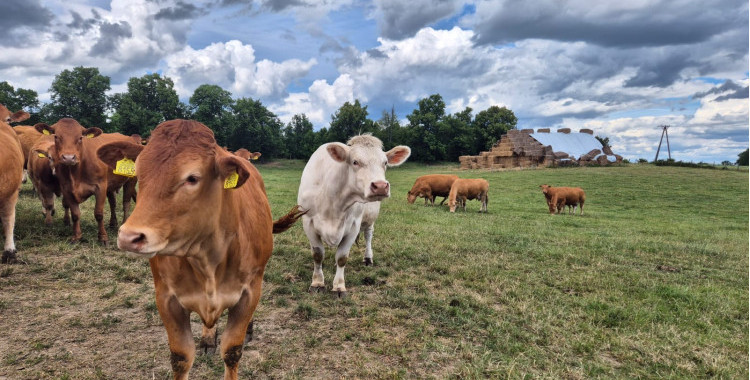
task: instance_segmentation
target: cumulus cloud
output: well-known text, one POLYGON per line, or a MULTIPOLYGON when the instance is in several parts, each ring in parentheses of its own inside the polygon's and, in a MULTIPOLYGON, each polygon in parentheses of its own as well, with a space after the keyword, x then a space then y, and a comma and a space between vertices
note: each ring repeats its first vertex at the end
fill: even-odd
POLYGON ((31 34, 46 31, 51 25, 55 15, 46 7, 41 4, 39 0, 5 0, 0 3, 0 13, 2 16, 3 33, 0 34, 0 42, 4 45, 21 46, 32 41, 31 34))
POLYGON ((239 41, 233 40, 226 43, 215 43, 198 50, 189 47, 166 58, 166 70, 165 75, 175 79, 175 88, 181 96, 188 97, 200 84, 215 84, 233 93, 234 96, 247 96, 272 101, 286 94, 286 88, 293 81, 307 74, 317 61, 313 59, 306 61, 294 59, 277 63, 267 60, 256 61, 255 52, 252 46, 243 44, 239 41))
POLYGON ((463 1, 455 0, 414 0, 406 2, 401 0, 374 0, 375 9, 372 16, 376 20, 383 37, 389 39, 401 39, 413 36, 417 31, 430 24, 455 14, 463 5, 463 1))

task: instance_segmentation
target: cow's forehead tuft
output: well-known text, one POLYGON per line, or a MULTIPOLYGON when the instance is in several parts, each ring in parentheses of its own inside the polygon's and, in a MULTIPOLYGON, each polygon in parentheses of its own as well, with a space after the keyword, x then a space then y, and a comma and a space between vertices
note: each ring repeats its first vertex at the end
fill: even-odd
POLYGON ((381 150, 383 149, 383 145, 381 140, 375 137, 368 133, 369 134, 364 134, 352 137, 347 143, 347 145, 352 146, 359 146, 372 147, 377 148, 381 150))

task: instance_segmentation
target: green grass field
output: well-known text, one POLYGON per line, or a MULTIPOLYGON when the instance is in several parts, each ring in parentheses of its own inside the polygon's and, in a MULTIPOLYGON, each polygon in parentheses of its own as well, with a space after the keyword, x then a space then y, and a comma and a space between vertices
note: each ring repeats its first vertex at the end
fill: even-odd
MULTIPOLYGON (((393 197, 383 202, 373 241, 375 267, 362 265, 363 245, 352 249, 346 277, 350 297, 340 300, 325 294, 308 294, 313 262, 307 240, 299 224, 275 238, 275 250, 266 270, 263 298, 255 316, 256 337, 245 349, 240 371, 242 378, 368 379, 377 378, 531 378, 572 379, 605 378, 748 378, 748 170, 712 170, 644 165, 492 172, 456 170, 456 165, 429 166, 412 163, 388 171, 393 197), (430 173, 453 173, 465 178, 486 178, 490 183, 489 214, 478 214, 479 202, 469 201, 466 212, 449 213, 446 207, 424 207, 421 200, 409 206, 405 194, 417 176, 430 173), (587 197, 584 216, 549 215, 539 184, 584 187, 587 197)), ((167 341, 153 301, 153 285, 147 262, 97 245, 92 199, 81 208, 85 242, 75 247, 65 242, 71 233, 57 214, 54 227, 44 228, 40 204, 26 184, 23 188, 17 214, 16 237, 22 264, 0 267, 0 379, 171 379, 167 341)), ((294 205, 303 162, 281 161, 260 165, 275 218, 294 205)), ((217 379, 224 369, 219 354, 197 358, 191 374, 194 379, 217 379)), ((323 267, 329 289, 334 272, 333 251, 328 250, 323 267)), ((201 328, 196 316, 192 325, 197 339, 201 328)))

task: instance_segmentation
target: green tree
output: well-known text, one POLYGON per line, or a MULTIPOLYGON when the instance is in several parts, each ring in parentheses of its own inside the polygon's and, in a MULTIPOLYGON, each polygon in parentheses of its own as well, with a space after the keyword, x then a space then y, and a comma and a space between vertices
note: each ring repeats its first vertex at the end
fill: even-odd
POLYGON ((374 131, 374 125, 373 121, 367 118, 368 114, 367 107, 360 104, 359 100, 355 100, 354 104, 347 102, 338 109, 335 114, 331 116, 331 120, 327 136, 330 141, 337 141, 345 143, 351 137, 362 133, 374 131))
POLYGON ((283 123, 258 100, 254 100, 250 98, 240 98, 232 106, 234 125, 233 132, 227 144, 232 151, 241 148, 245 148, 251 151, 258 151, 262 153, 262 158, 271 158, 283 156, 285 152, 282 137, 282 131, 283 123))
POLYGON ((748 159, 749 151, 747 148, 746 150, 738 155, 738 159, 736 162, 737 165, 742 166, 748 166, 748 159))
POLYGON ((305 114, 298 114, 293 116, 291 121, 287 125, 284 130, 284 144, 288 157, 296 159, 308 159, 317 148, 315 132, 313 130, 313 125, 309 120, 305 114))
POLYGON ((113 129, 127 135, 137 133, 144 137, 148 136, 153 128, 164 121, 182 117, 184 112, 174 87, 173 81, 167 77, 162 77, 157 73, 145 75, 139 78, 130 78, 127 85, 128 91, 122 94, 116 94, 110 98, 110 105, 115 111, 112 120, 113 129))
POLYGON ((25 111, 31 114, 31 117, 24 122, 24 124, 32 125, 39 122, 39 116, 40 106, 37 92, 29 89, 24 89, 20 88, 16 89, 6 81, 0 82, 0 103, 13 112, 21 110, 25 111))
POLYGON ((221 146, 226 146, 233 132, 233 121, 232 108, 233 102, 231 93, 216 85, 211 85, 205 84, 198 87, 190 98, 189 101, 192 114, 192 118, 204 124, 213 130, 217 143, 221 146))
POLYGON ((72 70, 64 70, 55 77, 50 88, 51 98, 51 104, 48 117, 54 122, 61 118, 68 117, 76 119, 82 125, 88 127, 98 127, 107 129, 105 112, 107 108, 107 100, 106 91, 110 90, 110 78, 100 74, 98 68, 77 67, 72 70))
POLYGON ((441 124, 441 130, 440 135, 443 139, 443 143, 446 147, 446 154, 445 159, 451 161, 457 161, 459 156, 464 155, 474 154, 475 144, 475 134, 473 130, 472 119, 472 108, 466 107, 463 111, 450 115, 446 116, 441 124))
POLYGON ((409 145, 412 150, 412 156, 415 161, 433 161, 444 160, 446 157, 446 147, 439 135, 442 128, 441 124, 445 115, 445 104, 441 95, 435 94, 425 98, 421 99, 418 104, 418 108, 406 117, 409 121, 404 140, 409 145))
POLYGON ((399 142, 403 140, 403 133, 402 128, 396 116, 394 107, 392 107, 390 112, 383 110, 380 119, 374 124, 377 126, 375 135, 383 141, 384 149, 388 150, 399 144, 399 142))
POLYGON ((516 127, 517 122, 517 118, 511 110, 505 107, 491 106, 486 110, 479 112, 476 116, 474 122, 477 135, 477 151, 485 151, 491 149, 492 145, 500 139, 503 134, 516 127))

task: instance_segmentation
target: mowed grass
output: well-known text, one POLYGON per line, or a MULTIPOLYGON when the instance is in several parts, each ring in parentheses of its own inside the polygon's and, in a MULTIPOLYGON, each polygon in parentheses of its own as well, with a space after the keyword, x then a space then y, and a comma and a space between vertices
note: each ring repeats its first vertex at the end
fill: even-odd
MULTIPOLYGON (((346 275, 349 298, 339 300, 327 294, 308 294, 313 264, 308 242, 299 224, 275 238, 275 250, 265 272, 264 294, 255 316, 255 338, 245 349, 240 368, 241 378, 389 378, 539 378, 562 379, 615 378, 748 378, 748 172, 634 165, 608 168, 579 168, 492 172, 456 170, 456 165, 430 166, 412 163, 388 171, 393 197, 383 202, 373 241, 375 267, 362 265, 363 246, 353 247, 346 275), (486 178, 490 183, 489 214, 478 214, 479 202, 469 201, 466 212, 449 213, 446 207, 424 207, 421 200, 410 206, 404 199, 416 176, 431 173, 453 173, 465 178, 486 178), (587 197, 584 216, 549 215, 539 184, 584 187, 587 197)), ((26 184, 21 192, 16 233, 21 265, 0 266, 0 379, 97 379, 170 378, 168 345, 153 299, 153 285, 147 262, 97 245, 92 200, 83 205, 83 232, 87 242, 72 247, 65 242, 70 233, 58 213, 53 228, 44 228, 40 204, 26 184)), ((293 207, 304 162, 280 161, 260 166, 275 218, 293 207)), ((224 368, 218 354, 198 358, 190 375, 196 379, 216 379, 224 368)), ((329 289, 334 272, 333 250, 328 249, 323 267, 329 289)), ((194 315, 193 331, 198 338, 201 323, 194 315)))

